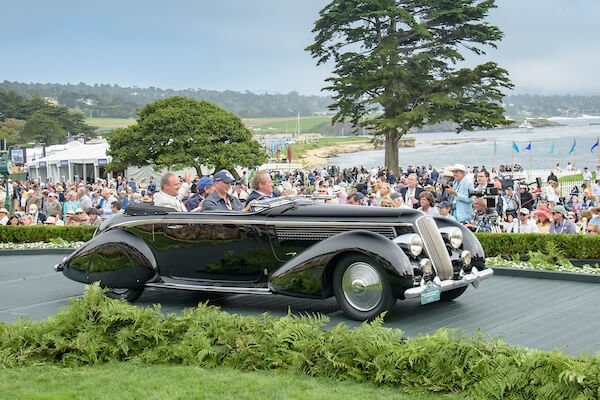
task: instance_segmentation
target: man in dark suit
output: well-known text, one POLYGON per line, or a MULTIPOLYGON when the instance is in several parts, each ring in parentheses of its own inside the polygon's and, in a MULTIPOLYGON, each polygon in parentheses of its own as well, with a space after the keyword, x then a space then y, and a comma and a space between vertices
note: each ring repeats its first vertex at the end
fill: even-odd
POLYGON ((33 221, 33 224, 44 224, 47 218, 47 217, 44 213, 39 212, 38 207, 36 204, 31 204, 29 209, 29 213, 32 217, 33 221))
POLYGON ((412 206, 415 209, 419 208, 420 204, 419 200, 421 192, 423 192, 424 189, 418 186, 418 181, 416 173, 410 173, 407 178, 407 186, 401 189, 400 192, 404 200, 405 204, 412 206))
POLYGON ((245 205, 248 205, 251 201, 270 198, 278 196, 273 192, 274 186, 271 177, 268 172, 263 170, 256 173, 252 179, 251 184, 253 190, 248 197, 246 201, 245 205))

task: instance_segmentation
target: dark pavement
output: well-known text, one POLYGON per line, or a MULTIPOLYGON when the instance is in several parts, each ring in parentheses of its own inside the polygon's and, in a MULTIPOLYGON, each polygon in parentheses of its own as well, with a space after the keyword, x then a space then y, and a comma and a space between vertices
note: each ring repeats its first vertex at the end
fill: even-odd
MULTIPOLYGON (((430 334, 443 327, 458 329, 466 334, 471 334, 480 330, 492 337, 501 337, 509 343, 545 350, 559 349, 570 355, 583 353, 594 354, 600 351, 600 284, 501 276, 496 276, 482 282, 479 289, 470 288, 457 300, 447 303, 436 303, 421 307, 418 300, 398 301, 396 308, 387 316, 385 326, 402 329, 409 338, 421 334, 430 334)), ((70 298, 81 296, 85 289, 84 285, 67 279, 62 274, 54 272, 52 268, 64 255, 0 255, 0 322, 9 322, 17 320, 19 316, 26 316, 34 320, 42 320, 54 314, 62 307, 68 305, 70 298)), ((321 313, 329 316, 332 324, 342 322, 355 327, 357 322, 348 319, 337 307, 335 300, 316 301, 282 296, 218 295, 209 299, 209 304, 217 305, 227 312, 252 315, 268 312, 274 315, 285 315, 289 309, 294 313, 321 313)), ((164 312, 178 312, 187 307, 192 307, 208 298, 196 292, 172 291, 148 288, 135 304, 141 306, 161 303, 164 312)))

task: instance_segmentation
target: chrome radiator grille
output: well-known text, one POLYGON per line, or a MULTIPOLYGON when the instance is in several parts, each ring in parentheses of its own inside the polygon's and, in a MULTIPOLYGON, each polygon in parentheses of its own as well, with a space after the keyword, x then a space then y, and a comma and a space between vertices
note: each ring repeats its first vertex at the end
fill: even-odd
POLYGON ((322 240, 347 231, 358 230, 365 230, 380 234, 392 240, 396 237, 395 229, 391 226, 355 226, 347 224, 336 226, 334 225, 321 227, 317 226, 312 226, 276 227, 276 235, 279 240, 322 240))
POLYGON ((439 278, 443 280, 452 278, 453 273, 453 269, 451 260, 442 237, 432 217, 428 216, 424 216, 417 219, 415 223, 417 230, 423 241, 425 249, 431 260, 434 268, 439 278))

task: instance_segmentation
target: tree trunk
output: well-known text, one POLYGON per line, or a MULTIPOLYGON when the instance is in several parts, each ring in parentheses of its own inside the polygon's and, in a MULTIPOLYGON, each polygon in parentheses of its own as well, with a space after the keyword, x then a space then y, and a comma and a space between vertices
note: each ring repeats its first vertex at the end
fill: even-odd
POLYGON ((385 167, 391 171, 397 176, 399 176, 399 153, 398 144, 401 137, 403 133, 395 129, 390 129, 385 136, 385 167))

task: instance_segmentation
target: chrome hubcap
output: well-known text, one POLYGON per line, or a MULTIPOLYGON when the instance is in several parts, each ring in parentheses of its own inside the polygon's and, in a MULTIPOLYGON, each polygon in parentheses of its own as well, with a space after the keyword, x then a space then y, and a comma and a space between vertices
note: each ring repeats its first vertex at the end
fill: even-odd
POLYGON ((373 266, 363 262, 358 262, 350 265, 343 274, 342 281, 342 289, 345 298, 350 305, 357 310, 366 312, 372 310, 378 306, 381 301, 383 293, 383 285, 378 272, 373 266))

